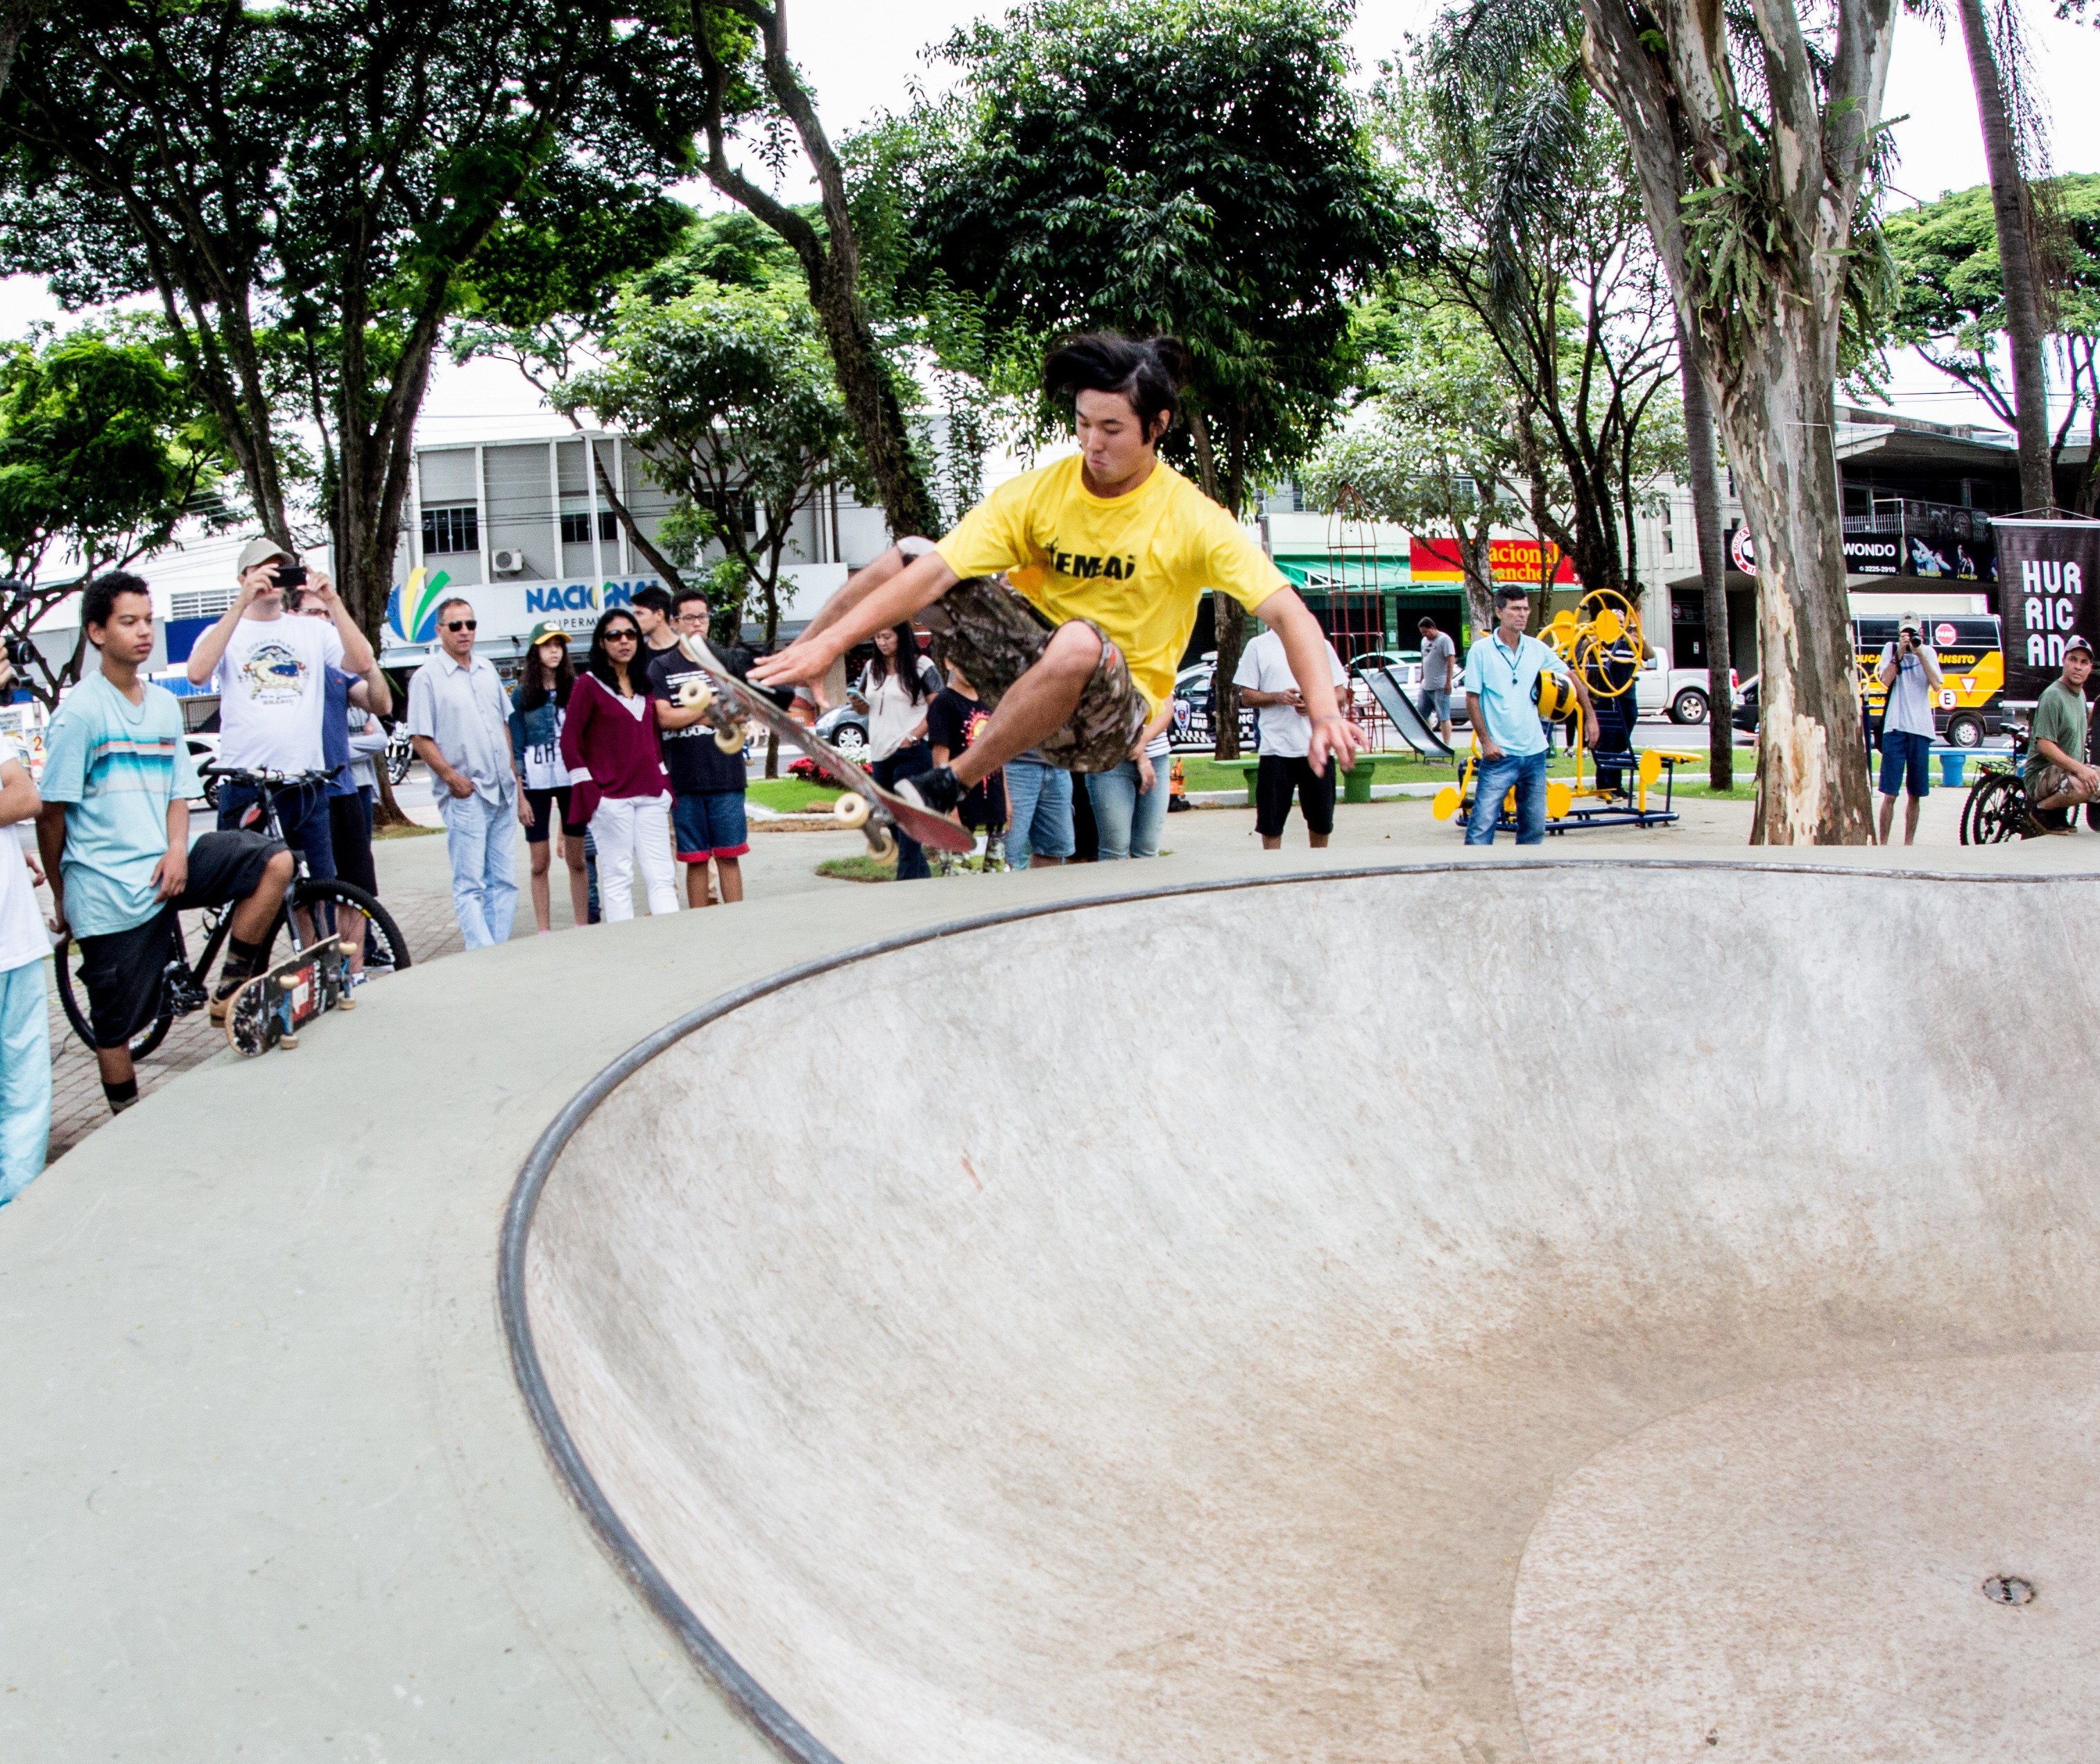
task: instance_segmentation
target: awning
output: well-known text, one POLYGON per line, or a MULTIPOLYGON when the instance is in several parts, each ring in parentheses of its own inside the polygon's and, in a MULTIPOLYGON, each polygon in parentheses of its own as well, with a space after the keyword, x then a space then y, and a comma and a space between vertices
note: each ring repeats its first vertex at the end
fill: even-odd
POLYGON ((1361 593, 1409 590, 1413 585, 1407 560, 1395 557, 1364 558, 1337 557, 1325 553, 1310 555, 1277 556, 1273 560, 1280 572, 1296 587, 1322 592, 1361 593))

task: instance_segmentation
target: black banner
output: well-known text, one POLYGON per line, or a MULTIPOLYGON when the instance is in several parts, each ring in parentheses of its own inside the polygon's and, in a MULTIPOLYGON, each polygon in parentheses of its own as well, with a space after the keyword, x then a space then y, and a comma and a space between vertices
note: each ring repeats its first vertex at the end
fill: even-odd
POLYGON ((2002 519, 1995 522, 2006 681, 2004 695, 2009 702, 2028 704, 2037 701, 2043 688, 2059 674, 2067 639, 2077 634, 2100 648, 2100 522, 2002 519))

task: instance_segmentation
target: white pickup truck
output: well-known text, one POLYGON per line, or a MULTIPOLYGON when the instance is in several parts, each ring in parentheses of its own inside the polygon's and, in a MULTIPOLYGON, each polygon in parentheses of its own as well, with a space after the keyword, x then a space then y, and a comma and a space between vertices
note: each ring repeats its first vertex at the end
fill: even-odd
MULTIPOLYGON (((1635 683, 1639 716, 1665 715, 1679 724, 1704 724, 1711 716, 1708 671, 1703 669, 1669 667, 1660 652, 1650 652, 1635 683)), ((1731 670, 1732 700, 1739 697, 1740 680, 1736 670, 1731 670)))

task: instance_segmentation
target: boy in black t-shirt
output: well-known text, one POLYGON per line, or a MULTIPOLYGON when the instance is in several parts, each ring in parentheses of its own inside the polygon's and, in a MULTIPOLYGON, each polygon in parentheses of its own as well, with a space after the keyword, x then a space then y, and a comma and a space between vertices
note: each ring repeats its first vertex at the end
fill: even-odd
MULTIPOLYGON (((749 850, 745 802, 747 778, 743 754, 725 753, 716 745, 714 727, 701 720, 703 713, 682 708, 674 701, 678 687, 688 679, 708 680, 707 673, 685 657, 673 639, 672 646, 656 653, 648 662, 648 684, 673 794, 673 849, 686 871, 687 904, 696 909, 710 904, 707 868, 711 857, 716 865, 722 903, 733 904, 744 898, 739 860, 749 850)), ((704 594, 687 586, 673 596, 673 617, 677 634, 708 645, 718 662, 738 679, 744 679, 753 657, 741 644, 725 651, 707 638, 712 615, 704 594)))
MULTIPOLYGON (((950 663, 950 684, 930 700, 927 714, 927 732, 935 767, 945 766, 973 744, 991 718, 960 667, 950 663)), ((1008 816, 1002 771, 996 770, 965 791, 955 807, 962 824, 973 832, 998 833, 1004 830, 1008 816)))

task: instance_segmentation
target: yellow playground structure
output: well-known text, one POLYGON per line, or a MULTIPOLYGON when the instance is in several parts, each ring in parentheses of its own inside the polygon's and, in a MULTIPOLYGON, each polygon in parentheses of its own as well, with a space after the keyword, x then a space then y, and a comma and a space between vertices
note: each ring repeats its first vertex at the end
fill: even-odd
MULTIPOLYGON (((1638 611, 1626 596, 1615 590, 1598 589, 1586 594, 1574 609, 1564 608, 1541 630, 1540 638, 1587 685, 1601 727, 1587 728, 1573 689, 1549 673, 1540 675, 1536 702, 1542 721, 1564 728, 1573 764, 1572 776, 1548 778, 1546 787, 1546 831, 1555 834, 1573 828, 1666 825, 1679 818, 1673 806, 1675 766, 1702 759, 1701 754, 1652 748, 1636 753, 1630 744, 1637 713, 1634 688, 1647 649, 1638 611), (1650 798, 1660 782, 1661 801, 1652 806, 1650 798)), ((1458 781, 1440 790, 1432 806, 1436 819, 1466 825, 1471 816, 1480 757, 1478 731, 1474 731, 1458 781)), ((1515 830, 1514 788, 1498 809, 1498 830, 1515 830)))

